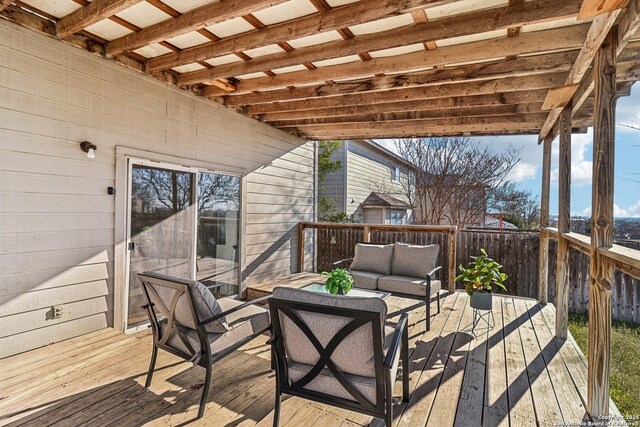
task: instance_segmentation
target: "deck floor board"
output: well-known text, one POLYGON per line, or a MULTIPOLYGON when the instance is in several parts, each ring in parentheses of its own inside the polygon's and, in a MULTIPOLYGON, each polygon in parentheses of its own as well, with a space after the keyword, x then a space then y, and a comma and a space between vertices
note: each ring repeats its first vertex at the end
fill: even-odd
MULTIPOLYGON (((557 422, 581 422, 585 416, 586 372, 585 359, 571 336, 565 341, 554 338, 555 308, 551 305, 542 306, 531 300, 508 297, 494 297, 495 326, 490 328, 481 323, 472 330, 473 315, 467 294, 458 292, 442 298, 441 313, 433 316, 431 331, 425 333, 424 306, 413 301, 390 296, 388 302, 392 323, 402 310, 409 313, 410 357, 410 403, 401 403, 401 382, 395 384, 394 426, 457 425, 509 426, 542 425, 557 422)), ((275 378, 270 368, 270 352, 265 337, 258 337, 215 366, 205 418, 195 421, 204 371, 161 351, 151 388, 144 388, 152 338, 147 334, 125 335, 106 329, 80 339, 74 339, 0 361, 0 425, 16 426, 132 426, 145 425, 272 426, 275 378)), ((297 398, 284 396, 282 405, 280 426, 318 425, 342 427, 383 426, 381 420, 297 398)), ((431 313, 436 312, 434 299, 431 313)))

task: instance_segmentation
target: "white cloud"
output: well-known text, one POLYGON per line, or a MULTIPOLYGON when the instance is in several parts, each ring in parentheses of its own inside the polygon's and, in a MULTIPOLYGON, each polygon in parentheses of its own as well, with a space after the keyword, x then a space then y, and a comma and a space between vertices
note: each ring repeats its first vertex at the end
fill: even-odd
MULTIPOLYGON (((593 137, 593 132, 591 127, 586 134, 573 134, 571 148, 571 182, 572 186, 579 186, 591 184, 592 178, 592 161, 587 159, 586 155, 588 148, 592 145, 593 137)), ((553 184, 557 185, 558 181, 559 168, 557 167, 559 152, 559 143, 557 139, 553 144, 552 153, 552 163, 551 180, 553 184)))
MULTIPOLYGON (((640 199, 639 201, 627 208, 622 208, 618 205, 614 203, 614 217, 627 217, 640 218, 640 199)), ((591 210, 592 212, 591 205, 583 210, 579 215, 587 217, 591 216, 591 210)))
POLYGON ((530 179, 536 179, 537 167, 538 166, 520 161, 515 167, 509 175, 507 179, 512 181, 521 182, 530 179))

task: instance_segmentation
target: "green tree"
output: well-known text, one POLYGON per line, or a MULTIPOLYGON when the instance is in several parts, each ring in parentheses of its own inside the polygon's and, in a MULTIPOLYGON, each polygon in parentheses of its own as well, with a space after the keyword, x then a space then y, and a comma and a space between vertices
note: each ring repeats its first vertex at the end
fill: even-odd
POLYGON ((318 182, 319 190, 318 211, 319 219, 322 221, 335 222, 338 217, 335 207, 333 199, 325 195, 325 183, 327 174, 339 171, 342 167, 341 161, 332 159, 332 155, 342 146, 343 141, 320 141, 318 151, 318 182))

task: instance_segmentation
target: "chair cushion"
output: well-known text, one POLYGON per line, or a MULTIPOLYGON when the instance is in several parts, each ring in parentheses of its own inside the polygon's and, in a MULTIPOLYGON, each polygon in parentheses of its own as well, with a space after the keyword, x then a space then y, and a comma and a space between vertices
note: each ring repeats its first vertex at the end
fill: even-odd
MULTIPOLYGON (((229 328, 227 332, 223 333, 208 333, 207 335, 212 355, 234 347, 242 340, 264 331, 269 328, 270 324, 269 312, 264 308, 257 305, 252 305, 226 316, 229 328)), ((198 334, 196 330, 179 326, 180 331, 184 334, 193 348, 197 351, 201 348, 198 334)), ((222 298, 218 300, 223 311, 226 311, 245 302, 230 297, 228 298, 222 298)), ((189 352, 178 336, 175 333, 167 342, 188 353, 189 352)), ((166 327, 167 319, 163 319, 159 321, 162 334, 166 327)))
POLYGON ((425 278, 428 272, 435 268, 438 259, 439 249, 439 245, 429 245, 425 246, 411 245, 403 243, 395 243, 391 268, 391 274, 395 276, 405 276, 419 278, 425 278))
MULTIPOLYGON (((355 400, 351 394, 347 391, 333 375, 330 370, 325 367, 316 378, 315 378, 304 387, 306 389, 350 400, 355 400)), ((345 373, 344 376, 346 380, 372 404, 376 404, 376 380, 375 376, 362 376, 345 373)), ((313 365, 288 361, 288 374, 292 382, 298 381, 312 369, 313 365)), ((385 326, 385 337, 384 354, 386 355, 395 329, 389 326, 385 326)), ((392 365, 391 376, 392 380, 395 380, 399 364, 401 351, 398 351, 392 365)))
MULTIPOLYGON (((295 311, 300 318, 316 337, 322 346, 326 347, 331 339, 346 325, 353 319, 329 313, 331 313, 331 307, 336 307, 373 312, 379 314, 381 327, 387 314, 387 304, 380 298, 369 298, 333 295, 277 286, 273 291, 273 298, 278 299, 327 306, 327 314, 322 313, 295 311)), ((359 376, 375 376, 374 362, 373 334, 370 322, 355 330, 340 343, 332 355, 332 360, 341 371, 359 376)), ((287 356, 290 361, 310 365, 314 365, 319 359, 319 353, 301 329, 288 317, 280 313, 280 322, 287 356)))
POLYGON ((364 271, 350 270, 350 274, 351 274, 354 280, 354 287, 359 288, 373 290, 377 290, 377 282, 379 278, 384 276, 381 274, 373 273, 364 271))
POLYGON ((353 261, 350 266, 350 270, 363 271, 385 275, 391 274, 391 263, 394 249, 394 245, 374 245, 357 243, 355 249, 355 253, 353 261))
MULTIPOLYGON (((194 307, 197 316, 200 321, 208 319, 225 311, 218 302, 218 301, 205 285, 197 281, 191 281, 190 285, 190 289, 193 296, 194 303, 194 307)), ((230 329, 226 318, 222 316, 222 318, 206 325, 205 328, 208 333, 225 333, 230 329)))
MULTIPOLYGON (((417 296, 427 296, 427 283, 426 279, 421 279, 413 277, 391 275, 382 277, 378 280, 378 289, 389 292, 394 292, 417 296)), ((431 288, 428 295, 433 295, 441 289, 441 282, 438 280, 431 280, 431 288)))

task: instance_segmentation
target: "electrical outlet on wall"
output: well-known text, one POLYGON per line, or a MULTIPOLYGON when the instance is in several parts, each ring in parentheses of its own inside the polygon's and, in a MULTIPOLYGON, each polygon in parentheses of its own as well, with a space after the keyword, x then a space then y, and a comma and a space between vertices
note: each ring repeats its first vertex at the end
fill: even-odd
POLYGON ((63 306, 61 305, 55 305, 54 307, 53 305, 51 311, 52 315, 52 319, 58 319, 62 317, 64 313, 63 306))

